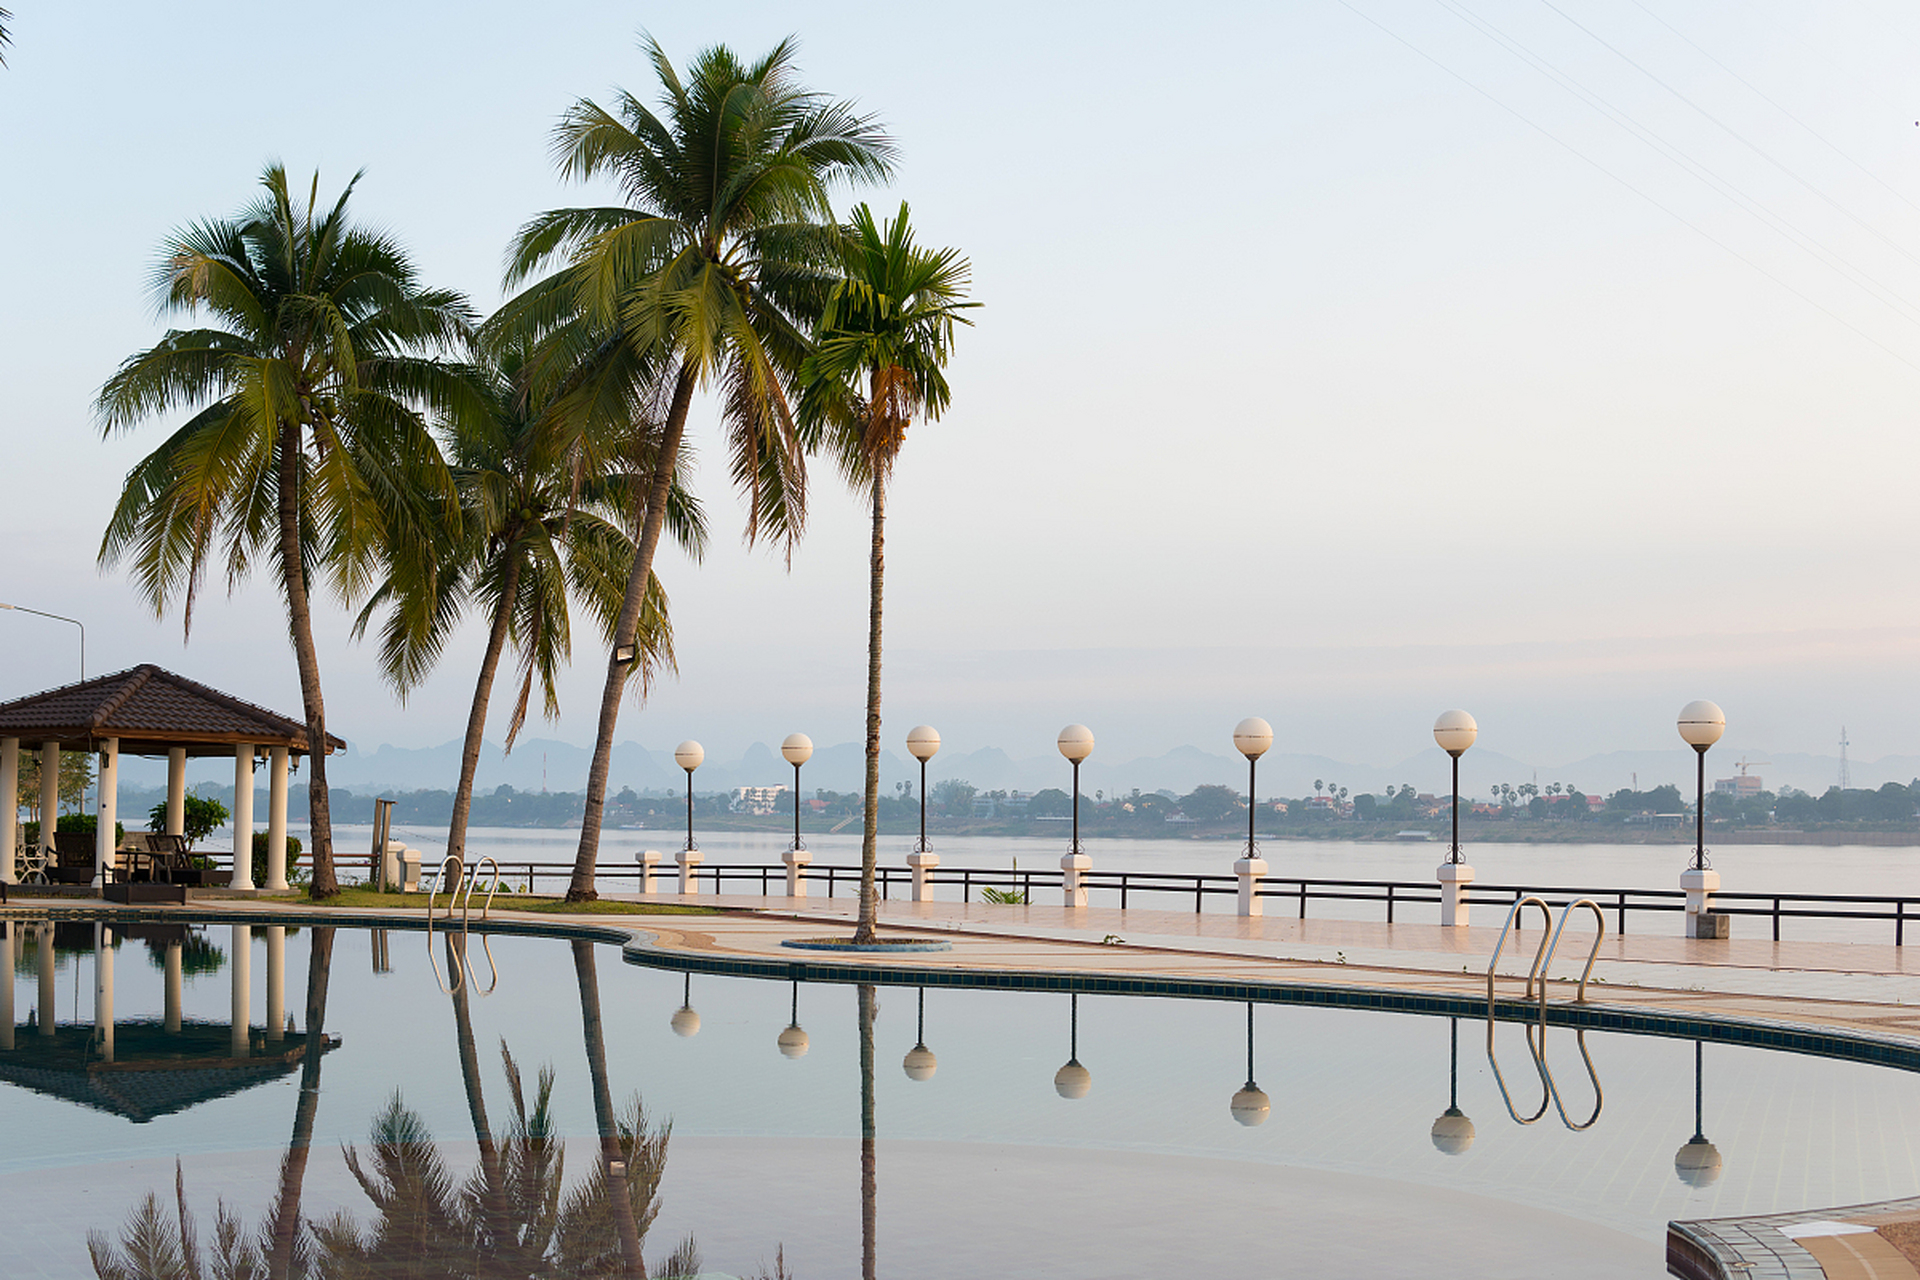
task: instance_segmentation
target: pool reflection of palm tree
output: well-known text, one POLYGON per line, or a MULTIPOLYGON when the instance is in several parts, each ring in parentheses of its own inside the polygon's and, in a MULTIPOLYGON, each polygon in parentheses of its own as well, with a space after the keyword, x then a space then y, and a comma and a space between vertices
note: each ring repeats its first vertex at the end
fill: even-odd
POLYGON ((874 1023, 876 1011, 876 988, 870 984, 858 985, 859 1049, 861 1080, 862 1280, 876 1280, 877 1165, 875 1143, 875 1076, 874 1023))

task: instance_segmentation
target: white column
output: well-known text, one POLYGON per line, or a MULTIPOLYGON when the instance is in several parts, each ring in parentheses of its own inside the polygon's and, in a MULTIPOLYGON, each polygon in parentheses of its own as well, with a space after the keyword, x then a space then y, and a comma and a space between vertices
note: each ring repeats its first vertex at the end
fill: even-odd
POLYGON ((1437 868, 1436 875, 1441 891, 1441 903, 1440 922, 1443 927, 1469 927, 1469 898, 1468 887, 1475 878, 1474 868, 1464 863, 1444 863, 1437 868))
POLYGON ((1263 859, 1254 857, 1237 859, 1232 867, 1238 880, 1237 915, 1244 917, 1263 916, 1263 905, 1257 891, 1260 879, 1268 872, 1268 863, 1263 859))
POLYGON ((22 926, 16 922, 0 922, 0 1050, 12 1051, 15 1047, 15 1023, 14 990, 18 941, 22 926))
POLYGON ((116 865, 117 782, 118 738, 109 738, 104 741, 98 780, 98 806, 93 885, 97 888, 103 886, 116 865))
POLYGON ((782 853, 782 859, 786 866, 786 896, 793 898, 805 898, 807 894, 807 880, 806 869, 812 858, 811 852, 805 849, 796 849, 790 848, 782 853))
POLYGON ((168 753, 167 807, 165 825, 165 835, 184 835, 187 753, 185 747, 171 747, 168 753))
POLYGON ((114 1059, 114 959, 105 924, 95 924, 95 961, 96 995, 94 1015, 96 1035, 103 1060, 111 1063, 114 1059))
POLYGON ((251 860, 254 791, 252 778, 253 744, 242 743, 235 746, 235 789, 232 817, 234 836, 233 871, 229 887, 249 891, 255 887, 252 879, 251 860))
POLYGON ((242 1058, 250 1056, 249 1020, 251 1000, 250 968, 252 929, 249 925, 232 925, 231 929, 230 952, 231 1000, 231 1057, 242 1058))
POLYGON ((36 949, 38 968, 37 1021, 39 1036, 51 1038, 55 1033, 55 1020, 56 980, 53 941, 53 925, 49 923, 39 927, 36 934, 36 949))
POLYGON ((1688 869, 1681 875, 1681 887, 1686 895, 1683 922, 1683 936, 1691 938, 1704 936, 1700 930, 1700 923, 1704 916, 1711 912, 1711 895, 1721 887, 1720 875, 1711 869, 1701 870, 1688 869))
POLYGON ((646 850, 635 857, 641 867, 640 893, 644 896, 650 896, 656 893, 656 868, 662 857, 658 850, 646 850))
POLYGON ((41 760, 40 847, 51 860, 58 817, 58 784, 60 749, 58 741, 48 741, 41 745, 41 760))
POLYGON ((182 1026, 183 983, 183 943, 176 941, 166 943, 165 954, 164 1005, 164 1028, 169 1033, 178 1034, 182 1026))
POLYGON ((284 890, 288 888, 286 876, 289 751, 286 746, 275 746, 270 751, 270 789, 266 889, 271 890, 284 890))
POLYGON ((1082 873, 1091 868, 1091 857, 1083 853, 1069 853, 1062 856, 1060 863, 1063 873, 1064 905, 1070 908, 1082 908, 1088 905, 1087 889, 1081 877, 1082 873))
POLYGON ((911 872, 912 884, 912 902, 923 902, 932 900, 931 888, 927 879, 928 873, 939 865, 939 854, 929 851, 909 853, 907 860, 911 872))
POLYGON ((270 1043, 284 1039, 285 1021, 285 968, 286 930, 284 926, 267 926, 266 947, 267 951, 266 1038, 270 1043))
POLYGON ((683 849, 677 853, 677 861, 680 867, 679 892, 684 895, 697 895, 700 891, 698 883, 697 870, 699 865, 703 860, 703 854, 698 850, 683 849))
POLYGON ((0 738, 0 883, 12 884, 16 882, 15 847, 17 836, 18 804, 19 738, 0 738))

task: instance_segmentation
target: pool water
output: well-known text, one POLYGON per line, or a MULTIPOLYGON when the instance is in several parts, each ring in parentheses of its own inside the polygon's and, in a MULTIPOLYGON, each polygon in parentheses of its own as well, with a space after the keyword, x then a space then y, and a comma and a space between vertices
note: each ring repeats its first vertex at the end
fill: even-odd
MULTIPOLYGON (((1676 1175, 1675 1154, 1695 1133, 1696 1048, 1692 1042, 1589 1032, 1595 1089, 1572 1030, 1548 1028, 1543 1052, 1559 1101, 1547 1093, 1521 1024, 1499 1025, 1492 1070, 1482 1021, 1258 1004, 1253 1011, 1253 1075, 1271 1107, 1262 1124, 1243 1125, 1230 1105, 1248 1077, 1248 1006, 1206 1001, 944 989, 870 988, 670 973, 625 961, 617 946, 518 936, 472 937, 459 983, 450 983, 444 936, 394 930, 203 926, 183 941, 178 1034, 167 1029, 166 929, 101 930, 112 959, 113 1065, 95 1023, 95 926, 73 922, 56 939, 34 925, 12 927, 14 1047, 0 1050, 0 1197, 11 1207, 6 1275, 92 1276, 88 1232, 115 1239, 150 1190, 174 1214, 175 1165, 204 1243, 221 1202, 253 1231, 285 1193, 281 1164, 297 1126, 310 1134, 298 1203, 310 1223, 346 1213, 365 1235, 384 1220, 347 1159, 372 1176, 371 1129, 398 1098, 457 1186, 482 1164, 477 1113, 495 1153, 507 1147, 514 1113, 503 1041, 531 1104, 542 1068, 552 1068, 552 1130, 565 1147, 565 1192, 586 1185, 601 1153, 595 1074, 614 1113, 639 1094, 648 1125, 672 1127, 644 1251, 651 1276, 691 1234, 707 1275, 760 1276, 782 1254, 788 1273, 809 1279, 860 1275, 869 1239, 873 1274, 899 1277, 1254 1275, 1660 1276, 1667 1220, 1812 1208, 1920 1193, 1920 1082, 1904 1071, 1709 1043, 1699 1052, 1700 1120, 1721 1161, 1717 1177, 1695 1186, 1676 1175), (308 1061, 309 967, 324 954, 324 1033, 339 1040, 308 1061), (246 1069, 231 1061, 234 957, 245 953, 246 1069), (41 965, 51 956, 54 1036, 40 1035, 41 965), (1086 1069, 1084 1096, 1064 1097, 1055 1078, 1071 1056, 1086 1069), (1453 1100, 1472 1126, 1470 1143, 1457 1122, 1433 1131, 1453 1100), (270 1039, 268 1000, 295 1025, 270 1039)), ((412 1221, 390 1203, 385 1225, 412 1221)))

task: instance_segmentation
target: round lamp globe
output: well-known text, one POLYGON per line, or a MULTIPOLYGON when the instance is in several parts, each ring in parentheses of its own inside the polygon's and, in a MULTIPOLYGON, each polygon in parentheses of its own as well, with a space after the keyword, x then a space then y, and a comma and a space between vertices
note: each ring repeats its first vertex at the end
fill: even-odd
POLYGON ((1456 709, 1445 712, 1436 720, 1433 731, 1435 739, 1439 746, 1449 754, 1457 757, 1473 746, 1477 738, 1477 723, 1472 715, 1463 710, 1456 709))
POLYGON ((1696 700, 1683 707, 1678 717, 1677 726, 1679 733, 1688 744, 1700 750, 1710 747, 1720 739, 1726 729, 1726 718, 1720 707, 1708 700, 1696 700))
POLYGON ((811 758, 813 747, 810 737, 802 733, 792 733, 784 739, 781 748, 783 758, 790 764, 797 766, 803 765, 811 758))
POLYGON ((1272 728, 1268 722, 1258 717, 1248 717, 1237 724, 1233 732, 1233 744, 1248 760, 1256 760, 1271 748, 1273 740, 1272 728))
POLYGON ((684 770, 690 772, 700 767, 704 760, 704 749, 701 744, 693 740, 686 740, 677 746, 674 753, 674 759, 677 765, 684 770))
POLYGON ((1057 746, 1062 755, 1071 762, 1077 764, 1083 761, 1090 755, 1094 745, 1094 735, 1085 725, 1071 724, 1061 730, 1057 739, 1057 746))
POLYGON ((907 735, 906 744, 910 754, 922 762, 930 760, 941 748, 941 737, 937 730, 928 725, 921 725, 912 729, 907 735))

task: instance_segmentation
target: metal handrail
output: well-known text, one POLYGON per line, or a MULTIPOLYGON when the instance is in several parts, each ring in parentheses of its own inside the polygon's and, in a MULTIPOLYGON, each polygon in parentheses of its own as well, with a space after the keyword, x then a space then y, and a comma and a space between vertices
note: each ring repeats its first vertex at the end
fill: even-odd
POLYGON ((1552 927, 1551 913, 1545 901, 1537 896, 1527 895, 1516 900, 1510 909, 1489 962, 1487 973, 1487 986, 1490 1053, 1492 1034, 1491 1026, 1494 1014, 1496 966, 1508 937, 1523 908, 1530 903, 1539 907, 1543 920, 1543 936, 1532 965, 1528 973, 1523 998, 1532 998, 1535 978, 1539 973, 1548 948, 1552 927))
MULTIPOLYGON (((1531 1125, 1543 1117, 1552 1101, 1552 1090, 1539 1053, 1534 1044, 1530 1033, 1527 1038, 1528 1049, 1543 1087, 1542 1101, 1538 1109, 1530 1116, 1523 1119, 1514 1107, 1496 1056, 1494 1037, 1496 1024, 1490 1008, 1487 1027, 1487 1056, 1504 1104, 1513 1120, 1523 1126, 1531 1125)), ((1526 1029, 1531 1032, 1531 1025, 1526 1029)))
MULTIPOLYGON (((464 864, 456 854, 446 854, 435 869, 428 890, 427 919, 429 939, 431 934, 434 917, 434 899, 443 880, 448 865, 452 864, 458 874, 464 871, 464 864)), ((451 923, 454 899, 458 891, 457 886, 450 897, 447 915, 449 924, 451 923)))
POLYGON ((1604 916, 1600 907, 1589 898, 1582 898, 1563 906, 1559 923, 1545 949, 1540 971, 1539 994, 1542 1020, 1544 1021, 1546 999, 1547 973, 1561 937, 1572 913, 1577 907, 1584 906, 1592 910, 1596 918, 1597 932, 1579 982, 1574 1003, 1584 1003, 1585 988, 1606 932, 1604 916))
MULTIPOLYGON (((471 873, 464 874, 464 887, 462 915, 463 928, 467 920, 474 888, 478 881, 480 868, 489 863, 493 865, 494 875, 487 895, 483 902, 482 918, 483 922, 487 920, 491 902, 498 888, 501 872, 498 862, 491 856, 483 856, 474 863, 471 873)), ((448 917, 451 918, 451 904, 448 917)))

